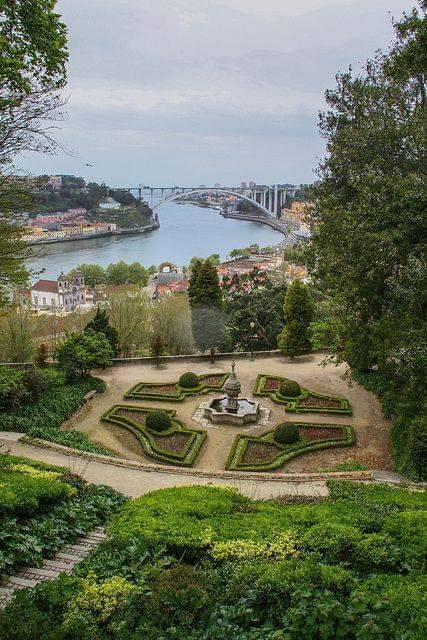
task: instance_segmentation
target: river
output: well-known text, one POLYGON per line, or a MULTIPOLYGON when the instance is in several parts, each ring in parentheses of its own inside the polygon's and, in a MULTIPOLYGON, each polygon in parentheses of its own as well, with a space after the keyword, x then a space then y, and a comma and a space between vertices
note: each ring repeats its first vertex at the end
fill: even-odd
POLYGON ((189 204, 170 204, 163 205, 159 212, 160 228, 145 235, 111 236, 94 239, 72 241, 32 247, 34 256, 26 262, 29 268, 39 273, 43 270, 43 278, 56 279, 61 271, 67 273, 74 267, 83 263, 96 263, 105 266, 112 262, 124 261, 128 263, 136 261, 146 266, 157 265, 164 261, 170 261, 180 267, 188 263, 193 256, 206 257, 213 253, 219 253, 224 260, 230 250, 257 243, 261 246, 274 245, 283 240, 283 235, 267 226, 259 223, 223 218, 218 211, 189 204))

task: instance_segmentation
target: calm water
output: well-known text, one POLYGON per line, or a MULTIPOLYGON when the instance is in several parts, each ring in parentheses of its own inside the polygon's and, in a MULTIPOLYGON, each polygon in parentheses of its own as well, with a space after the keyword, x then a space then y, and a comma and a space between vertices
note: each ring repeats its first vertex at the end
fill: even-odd
POLYGON ((217 211, 186 204, 170 204, 162 206, 159 213, 161 228, 145 235, 107 237, 32 247, 35 255, 28 263, 29 267, 37 271, 44 269, 43 278, 56 278, 61 271, 68 272, 80 263, 97 263, 104 266, 122 260, 129 263, 136 261, 146 266, 168 261, 180 266, 188 263, 193 256, 206 257, 213 253, 219 253, 224 259, 232 248, 244 247, 254 243, 264 246, 276 244, 283 239, 283 235, 267 226, 262 224, 223 218, 217 211))

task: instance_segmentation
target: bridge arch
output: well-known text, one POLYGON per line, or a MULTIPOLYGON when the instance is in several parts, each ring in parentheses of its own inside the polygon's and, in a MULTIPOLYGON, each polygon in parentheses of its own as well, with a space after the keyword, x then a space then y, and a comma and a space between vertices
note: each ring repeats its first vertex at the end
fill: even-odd
POLYGON ((267 217, 272 218, 272 213, 264 206, 247 196, 229 189, 219 187, 217 188, 197 188, 186 191, 181 191, 167 196, 161 200, 153 207, 153 211, 156 212, 163 205, 188 195, 204 193, 217 192, 225 193, 247 201, 264 213, 267 217))

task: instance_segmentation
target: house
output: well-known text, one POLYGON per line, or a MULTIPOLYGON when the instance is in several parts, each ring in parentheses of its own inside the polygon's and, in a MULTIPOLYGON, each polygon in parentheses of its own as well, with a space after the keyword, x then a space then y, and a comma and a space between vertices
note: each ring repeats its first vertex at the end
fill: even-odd
POLYGON ((62 272, 57 280, 40 280, 31 287, 31 304, 34 309, 38 311, 49 311, 63 312, 67 313, 75 310, 85 303, 85 295, 84 278, 81 272, 77 271, 70 279, 62 272))
POLYGON ((170 294, 174 292, 185 292, 188 287, 188 282, 182 272, 178 270, 169 263, 164 263, 159 266, 159 272, 154 275, 150 281, 150 285, 152 292, 153 299, 157 299, 166 294, 170 294))

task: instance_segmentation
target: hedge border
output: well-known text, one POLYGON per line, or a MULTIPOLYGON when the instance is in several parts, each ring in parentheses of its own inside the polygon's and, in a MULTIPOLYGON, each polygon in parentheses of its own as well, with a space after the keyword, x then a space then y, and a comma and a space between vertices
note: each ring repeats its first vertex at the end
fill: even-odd
POLYGON ((285 410, 290 413, 312 413, 344 415, 352 415, 352 409, 349 401, 345 398, 337 396, 331 396, 312 391, 302 387, 300 396, 296 397, 288 397, 282 396, 278 390, 274 391, 264 390, 265 381, 268 379, 274 379, 283 382, 290 380, 284 377, 262 373, 258 375, 253 390, 253 396, 269 397, 272 401, 285 406, 285 410), (335 409, 308 407, 300 407, 299 402, 309 396, 311 396, 323 399, 341 401, 341 408, 335 409))
POLYGON ((356 442, 355 433, 352 425, 323 424, 313 423, 293 423, 300 428, 335 428, 343 432, 343 437, 315 442, 315 441, 303 443, 299 442, 294 445, 281 445, 273 440, 274 429, 267 432, 257 437, 244 434, 237 435, 229 452, 226 463, 226 469, 234 471, 247 471, 252 472, 269 471, 280 467, 293 458, 306 453, 319 450, 343 446, 350 446, 356 442), (279 453, 273 461, 259 464, 245 464, 241 462, 249 442, 259 442, 261 441, 276 445, 279 453))
POLYGON ((222 390, 225 383, 229 376, 229 373, 216 372, 212 373, 202 374, 198 376, 201 381, 197 387, 191 388, 186 388, 182 387, 176 382, 141 382, 137 383, 123 395, 125 399, 137 399, 179 402, 184 400, 188 396, 195 396, 204 394, 209 392, 222 390), (143 390, 146 387, 162 387, 166 385, 175 385, 177 392, 174 394, 168 394, 144 393, 143 390), (203 384, 203 379, 208 378, 214 376, 221 377, 220 384, 215 386, 203 384))
POLYGON ((115 415, 115 412, 121 409, 140 412, 145 411, 150 413, 159 409, 155 407, 142 407, 133 405, 117 404, 109 408, 101 417, 101 421, 106 422, 123 427, 131 431, 139 441, 143 448, 146 455, 162 462, 182 466, 192 466, 194 463, 207 436, 207 432, 199 429, 189 429, 180 419, 176 418, 176 410, 164 410, 171 416, 173 427, 161 433, 157 433, 143 426, 138 422, 129 417, 115 415), (179 432, 189 434, 188 441, 184 449, 178 452, 166 449, 162 449, 155 443, 155 437, 160 437, 173 434, 179 432))

